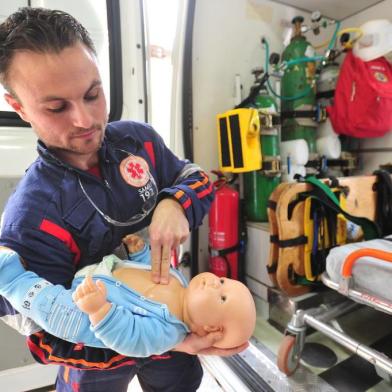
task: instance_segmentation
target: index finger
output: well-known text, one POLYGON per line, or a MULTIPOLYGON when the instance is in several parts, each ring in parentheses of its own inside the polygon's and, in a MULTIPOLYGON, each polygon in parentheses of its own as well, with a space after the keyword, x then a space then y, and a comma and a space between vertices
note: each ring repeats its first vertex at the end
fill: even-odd
POLYGON ((152 271, 151 273, 153 282, 155 283, 159 283, 160 282, 161 270, 161 251, 162 253, 161 244, 159 243, 155 243, 151 242, 151 261, 152 271))
POLYGON ((163 284, 168 284, 169 280, 170 258, 171 260, 171 247, 165 244, 162 248, 162 253, 161 268, 160 272, 161 274, 160 279, 160 283, 163 284))
POLYGON ((249 343, 247 342, 239 346, 233 348, 225 349, 213 347, 208 348, 201 350, 200 350, 198 354, 207 355, 215 355, 225 357, 234 355, 239 353, 246 349, 249 345, 249 343))

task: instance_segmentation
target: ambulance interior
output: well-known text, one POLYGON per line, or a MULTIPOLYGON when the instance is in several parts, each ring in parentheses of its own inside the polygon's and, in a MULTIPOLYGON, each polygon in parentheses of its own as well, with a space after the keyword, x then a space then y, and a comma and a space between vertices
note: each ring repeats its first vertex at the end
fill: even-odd
MULTIPOLYGON (((351 82, 347 102, 339 102, 335 94, 344 61, 349 54, 361 62, 378 84, 375 91, 377 105, 392 101, 392 0, 337 1, 333 0, 170 0, 133 0, 3 0, 0 5, 0 22, 19 7, 28 5, 62 9, 74 15, 90 30, 97 47, 110 108, 110 119, 133 119, 151 123, 175 153, 200 165, 215 183, 216 199, 203 224, 178 251, 176 263, 188 276, 207 270, 244 281, 253 294, 257 309, 257 324, 248 350, 229 358, 201 356, 205 377, 199 391, 387 391, 392 389, 392 295, 388 295, 392 244, 381 238, 390 236, 388 224, 392 187, 388 187, 392 170, 392 114, 365 100, 353 110, 349 104, 354 100, 360 82, 351 82), (342 117, 350 109, 351 118, 342 117)), ((57 367, 35 364, 22 337, 4 323, 0 323, 0 391, 52 391, 57 367)), ((34 133, 5 103, 0 103, 0 210, 36 154, 34 133)), ((140 390, 133 382, 129 391, 140 390)))

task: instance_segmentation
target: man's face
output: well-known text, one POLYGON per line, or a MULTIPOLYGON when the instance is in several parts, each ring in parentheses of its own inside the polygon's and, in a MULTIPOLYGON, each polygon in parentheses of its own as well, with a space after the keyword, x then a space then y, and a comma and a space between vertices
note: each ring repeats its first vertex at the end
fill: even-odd
POLYGON ((5 99, 18 113, 23 119, 31 124, 37 135, 46 145, 66 161, 75 163, 95 155, 102 142, 107 121, 107 108, 100 77, 95 57, 82 43, 78 43, 73 46, 66 48, 59 53, 35 53, 31 51, 23 51, 16 54, 12 61, 9 74, 9 84, 16 96, 6 94, 5 99))

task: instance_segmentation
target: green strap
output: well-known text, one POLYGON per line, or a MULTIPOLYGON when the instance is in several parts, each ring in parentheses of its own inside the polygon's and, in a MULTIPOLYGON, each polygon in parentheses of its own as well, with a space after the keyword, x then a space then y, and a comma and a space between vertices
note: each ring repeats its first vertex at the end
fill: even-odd
POLYGON ((340 203, 336 196, 328 186, 323 182, 319 180, 314 176, 309 176, 305 178, 305 182, 309 183, 321 189, 336 205, 340 206, 340 203))
POLYGON ((326 207, 344 215, 346 219, 353 222, 361 227, 364 233, 365 240, 375 239, 381 237, 381 232, 379 226, 373 221, 365 217, 354 216, 350 214, 341 208, 338 200, 330 188, 320 181, 311 175, 310 177, 305 178, 305 182, 312 184, 315 188, 311 193, 311 197, 315 198, 325 205, 326 207))

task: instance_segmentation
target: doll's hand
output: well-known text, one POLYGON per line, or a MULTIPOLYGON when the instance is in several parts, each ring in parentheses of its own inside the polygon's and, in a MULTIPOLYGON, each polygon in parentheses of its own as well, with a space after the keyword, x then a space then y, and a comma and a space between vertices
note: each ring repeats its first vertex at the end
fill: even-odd
POLYGON ((173 349, 173 351, 179 351, 194 355, 214 355, 226 357, 227 356, 231 356, 239 353, 247 348, 249 344, 245 343, 240 346, 228 349, 224 349, 213 347, 214 344, 219 341, 222 337, 222 332, 211 332, 205 336, 201 337, 194 333, 190 333, 184 340, 173 349))
POLYGON ((75 303, 80 310, 88 314, 90 318, 91 323, 95 325, 104 318, 110 309, 111 305, 106 299, 106 286, 102 281, 98 280, 95 283, 92 279, 91 276, 87 276, 82 282, 76 289, 72 296, 75 303))

